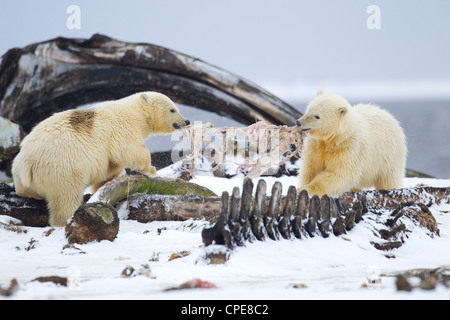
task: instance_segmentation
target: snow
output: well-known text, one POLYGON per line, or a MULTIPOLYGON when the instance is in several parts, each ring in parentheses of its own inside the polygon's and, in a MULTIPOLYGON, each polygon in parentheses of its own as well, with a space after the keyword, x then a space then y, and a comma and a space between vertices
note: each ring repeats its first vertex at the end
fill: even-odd
MULTIPOLYGON (((21 227, 25 232, 18 233, 1 227, 11 219, 3 216, 0 220, 0 287, 6 288, 13 277, 19 281, 19 288, 12 296, 2 299, 219 299, 450 299, 450 290, 441 284, 434 290, 415 289, 410 292, 397 291, 393 274, 415 268, 434 268, 450 265, 450 203, 429 207, 439 224, 440 236, 432 238, 417 228, 403 246, 390 252, 391 258, 386 258, 386 252, 375 249, 369 242, 377 239, 373 232, 371 222, 365 219, 344 236, 324 238, 319 237, 303 239, 255 242, 233 250, 228 261, 222 265, 208 265, 204 258, 206 250, 202 243, 201 230, 210 224, 205 221, 171 221, 142 224, 135 221, 121 220, 119 234, 114 242, 105 241, 65 248, 67 243, 63 229, 21 227), (196 278, 215 284, 219 288, 211 289, 165 290, 196 278), (68 277, 69 283, 67 287, 50 283, 30 282, 39 276, 55 276, 68 277), (151 277, 141 274, 128 278, 120 275, 128 265, 137 270, 148 264, 151 271, 151 277), (188 256, 169 261, 171 254, 183 251, 191 252, 188 256), (368 280, 377 279, 379 283, 373 284, 368 280)), ((192 182, 206 186, 219 194, 223 191, 231 192, 234 186, 242 187, 243 176, 237 176, 231 179, 217 178, 209 174, 198 174, 192 182)), ((419 184, 450 187, 450 180, 405 178, 404 187, 419 184)), ((276 180, 281 182, 285 194, 289 185, 297 185, 297 178, 284 176, 279 178, 265 177, 268 193, 276 180)), ((126 216, 126 206, 119 209, 121 218, 126 216)), ((159 175, 170 175, 170 171, 162 170, 159 175)))

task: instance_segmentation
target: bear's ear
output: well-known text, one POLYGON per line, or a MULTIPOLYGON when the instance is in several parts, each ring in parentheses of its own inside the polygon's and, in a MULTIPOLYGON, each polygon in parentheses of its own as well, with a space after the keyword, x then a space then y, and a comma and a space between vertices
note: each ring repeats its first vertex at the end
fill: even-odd
POLYGON ((316 96, 322 95, 324 92, 322 90, 318 90, 316 96))
POLYGON ((340 116, 344 116, 347 112, 347 110, 348 112, 347 107, 339 107, 336 112, 337 112, 337 115, 340 116))
POLYGON ((147 104, 152 105, 152 101, 149 96, 144 93, 143 92, 140 96, 141 100, 142 101, 147 104))

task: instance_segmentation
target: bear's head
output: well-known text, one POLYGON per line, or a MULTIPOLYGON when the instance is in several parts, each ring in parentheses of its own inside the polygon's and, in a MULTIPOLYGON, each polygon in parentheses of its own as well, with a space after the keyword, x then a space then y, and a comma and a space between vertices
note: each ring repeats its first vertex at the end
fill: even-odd
POLYGON ((303 131, 309 131, 310 136, 325 139, 336 134, 340 127, 343 120, 351 109, 351 107, 347 100, 338 95, 329 93, 324 93, 320 90, 314 100, 311 101, 308 106, 304 115, 295 122, 303 131))
POLYGON ((190 124, 190 121, 184 118, 180 113, 173 101, 163 94, 155 92, 141 92, 140 97, 141 107, 147 115, 148 123, 153 133, 170 134, 175 130, 190 124))

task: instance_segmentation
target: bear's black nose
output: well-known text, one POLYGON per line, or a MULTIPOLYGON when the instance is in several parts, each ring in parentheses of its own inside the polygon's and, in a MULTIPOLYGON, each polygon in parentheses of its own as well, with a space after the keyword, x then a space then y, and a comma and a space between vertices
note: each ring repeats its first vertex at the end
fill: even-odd
POLYGON ((295 122, 297 126, 301 126, 302 125, 300 121, 299 120, 295 120, 297 121, 295 122))
POLYGON ((190 121, 188 120, 185 121, 186 125, 186 126, 190 125, 190 121))

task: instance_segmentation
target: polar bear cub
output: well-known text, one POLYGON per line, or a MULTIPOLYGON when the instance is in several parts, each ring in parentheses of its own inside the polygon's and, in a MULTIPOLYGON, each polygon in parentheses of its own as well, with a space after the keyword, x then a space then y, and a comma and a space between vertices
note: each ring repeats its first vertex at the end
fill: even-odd
POLYGON ((155 92, 140 92, 119 100, 100 103, 90 108, 84 109, 69 110, 55 114, 38 124, 22 142, 20 151, 13 163, 12 171, 16 191, 19 195, 41 199, 46 199, 50 215, 50 226, 64 226, 68 220, 82 203, 83 193, 88 186, 92 186, 96 190, 108 181, 121 174, 126 167, 149 176, 156 176, 156 170, 151 164, 151 156, 144 142, 151 134, 168 134, 179 128, 189 124, 172 101, 165 95, 155 92))
POLYGON ((304 141, 302 162, 299 172, 299 187, 297 191, 306 190, 310 196, 315 195, 321 196, 325 194, 332 196, 338 196, 346 192, 359 190, 371 187, 378 189, 392 189, 401 187, 405 171, 407 149, 405 135, 398 121, 388 112, 376 106, 368 104, 359 104, 353 107, 342 97, 338 95, 319 91, 315 99, 309 103, 306 112, 296 123, 301 129, 308 132, 308 136, 304 141))

